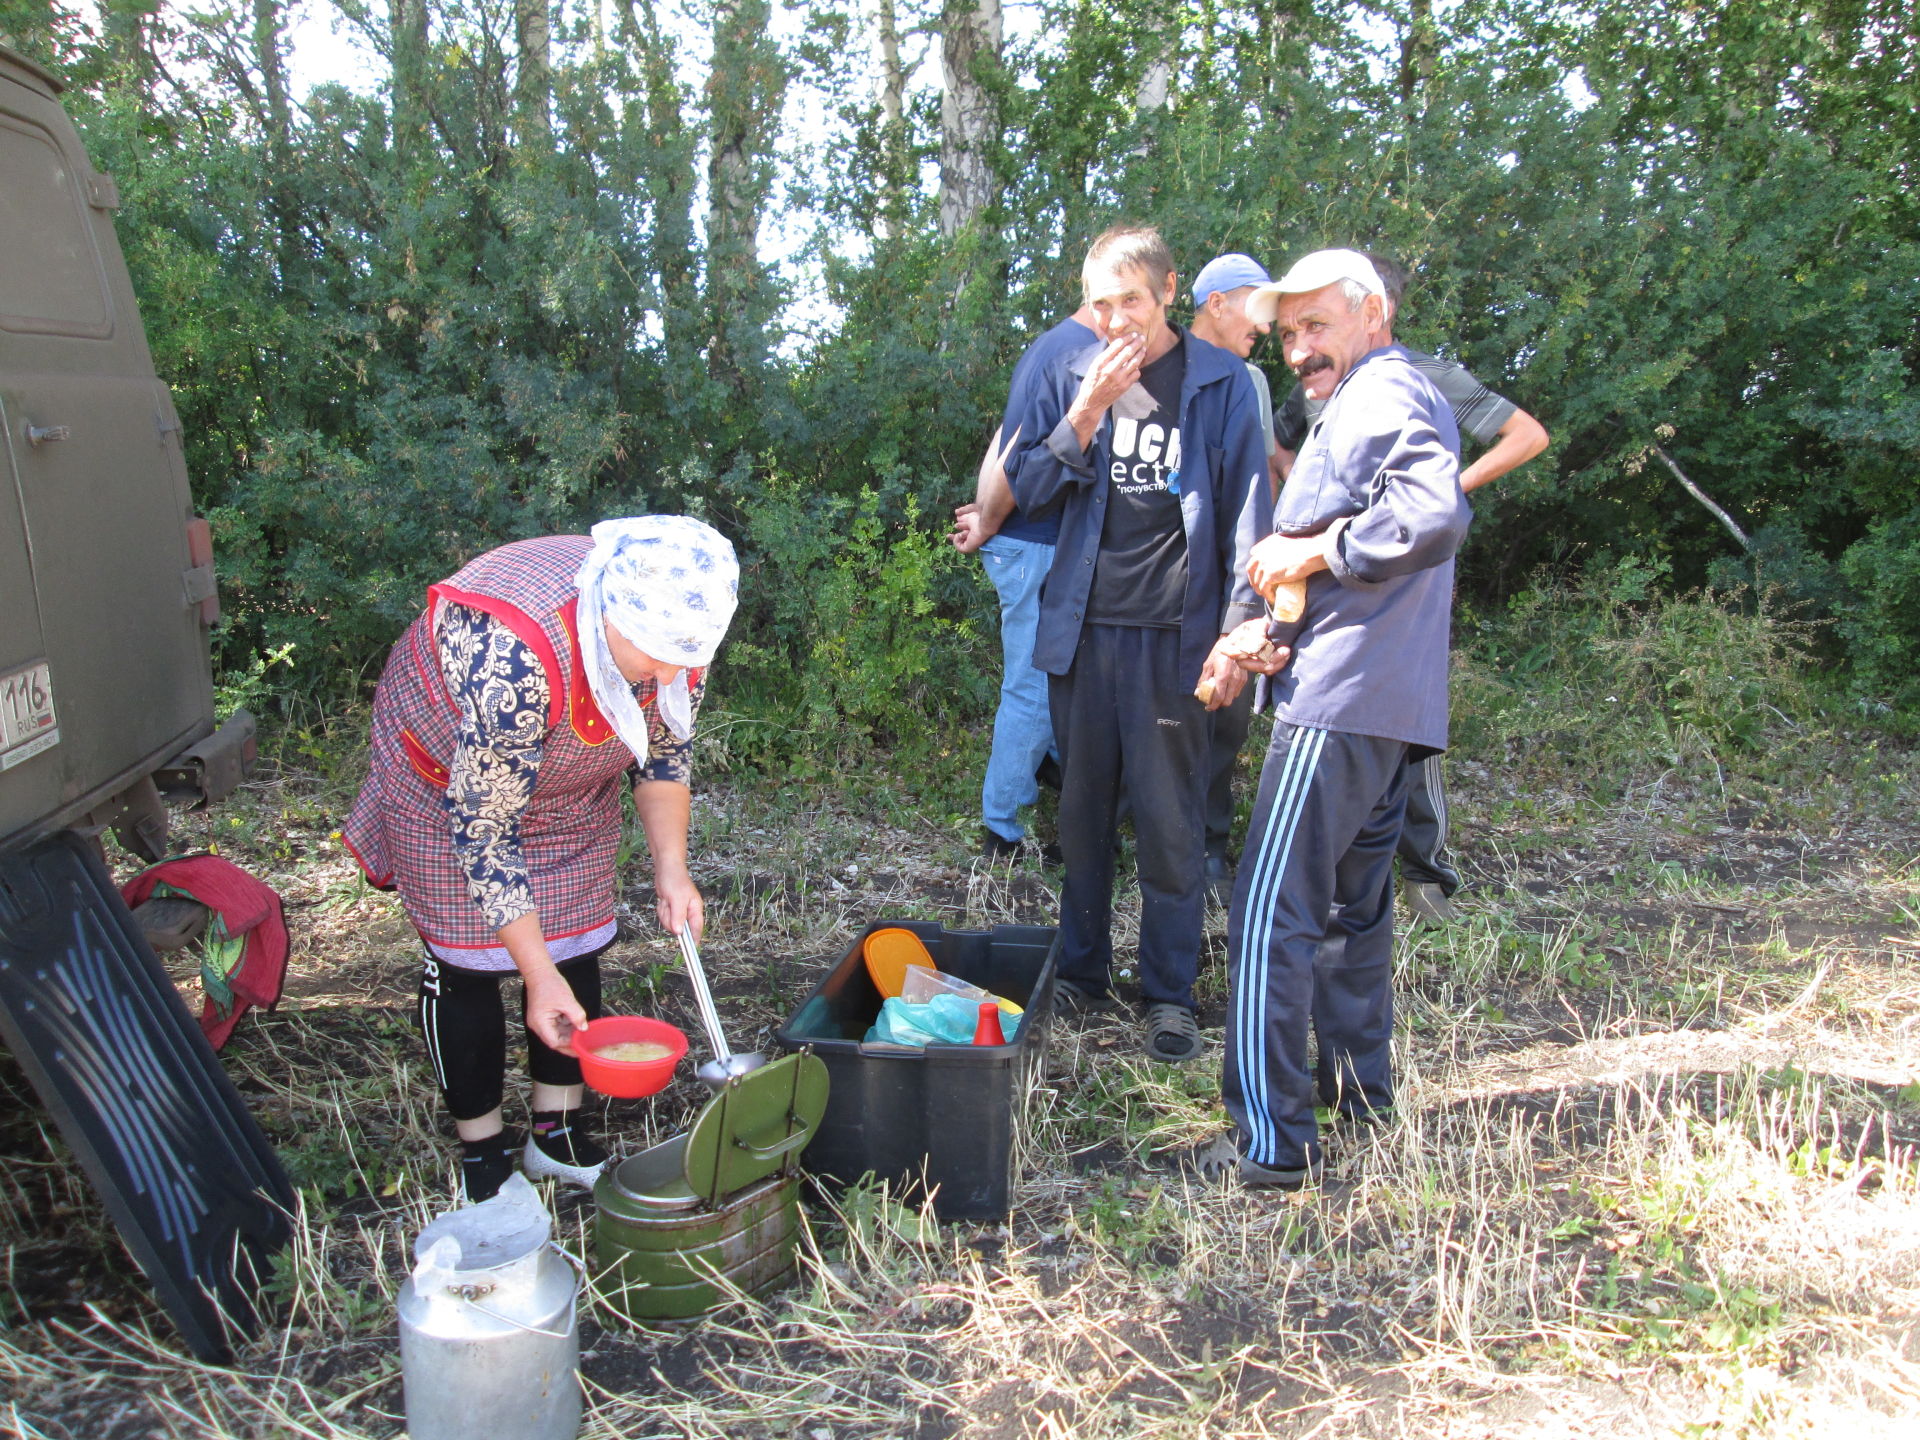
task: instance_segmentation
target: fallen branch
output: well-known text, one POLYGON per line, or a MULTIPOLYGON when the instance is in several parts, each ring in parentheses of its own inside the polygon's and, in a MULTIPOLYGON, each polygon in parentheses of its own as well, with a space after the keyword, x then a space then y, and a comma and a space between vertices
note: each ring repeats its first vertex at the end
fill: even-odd
POLYGON ((1692 496, 1718 519, 1745 551, 1751 553, 1752 547, 1750 539, 1728 512, 1710 497, 1687 476, 1670 456, 1657 444, 1652 444, 1650 448, 1692 496))

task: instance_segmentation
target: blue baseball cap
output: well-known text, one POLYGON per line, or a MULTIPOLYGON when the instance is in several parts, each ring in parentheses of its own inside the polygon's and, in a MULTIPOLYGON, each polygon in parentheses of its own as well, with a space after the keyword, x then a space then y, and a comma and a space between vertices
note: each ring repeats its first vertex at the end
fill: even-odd
POLYGON ((1246 254, 1234 252, 1218 256, 1203 267, 1194 280, 1192 294, 1196 307, 1204 304, 1209 294, 1234 290, 1244 286, 1270 285, 1271 279, 1265 268, 1246 254))

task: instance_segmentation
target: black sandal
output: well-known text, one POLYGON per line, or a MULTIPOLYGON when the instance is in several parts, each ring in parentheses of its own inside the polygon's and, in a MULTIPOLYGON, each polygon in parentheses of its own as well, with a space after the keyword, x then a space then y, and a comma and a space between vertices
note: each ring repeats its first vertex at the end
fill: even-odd
POLYGON ((1147 1006, 1145 1051, 1153 1058, 1171 1063, 1180 1063, 1191 1059, 1200 1052, 1201 1038, 1194 1013, 1184 1007, 1168 1002, 1156 1002, 1147 1006))
POLYGON ((1056 977, 1053 994, 1053 1010, 1058 1015, 1076 1015, 1109 1012, 1117 1006, 1117 999, 1109 991, 1084 983, 1056 977))

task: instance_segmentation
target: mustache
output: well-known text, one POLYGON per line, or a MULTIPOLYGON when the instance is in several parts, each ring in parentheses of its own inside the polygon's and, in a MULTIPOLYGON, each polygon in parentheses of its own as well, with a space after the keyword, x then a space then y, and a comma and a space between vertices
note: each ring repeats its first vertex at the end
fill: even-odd
POLYGON ((1296 375, 1301 381, 1307 379, 1323 370, 1332 369, 1332 362, 1329 357, 1322 355, 1315 355, 1296 368, 1296 375))

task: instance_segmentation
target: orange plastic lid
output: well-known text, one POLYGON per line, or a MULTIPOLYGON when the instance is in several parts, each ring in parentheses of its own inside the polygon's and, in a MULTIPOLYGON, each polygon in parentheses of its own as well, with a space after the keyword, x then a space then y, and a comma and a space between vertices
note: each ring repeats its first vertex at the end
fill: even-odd
POLYGON ((883 997, 894 998, 901 994, 908 967, 938 968, 921 939, 913 932, 903 928, 889 927, 872 931, 863 941, 863 957, 870 976, 883 997))

